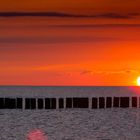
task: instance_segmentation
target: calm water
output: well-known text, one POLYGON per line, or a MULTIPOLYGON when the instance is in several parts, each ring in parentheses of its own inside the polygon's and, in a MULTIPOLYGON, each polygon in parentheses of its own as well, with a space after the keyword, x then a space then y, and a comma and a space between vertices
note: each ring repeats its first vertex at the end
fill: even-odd
MULTIPOLYGON (((98 110, 86 109, 75 109, 65 110, 67 109, 59 110, 0 110, 0 140, 140 140, 140 109, 132 108, 128 109, 102 109, 98 110)), ((3 97, 61 97, 86 96, 84 97, 101 96, 140 96, 140 87, 0 87, 0 96, 3 97)))

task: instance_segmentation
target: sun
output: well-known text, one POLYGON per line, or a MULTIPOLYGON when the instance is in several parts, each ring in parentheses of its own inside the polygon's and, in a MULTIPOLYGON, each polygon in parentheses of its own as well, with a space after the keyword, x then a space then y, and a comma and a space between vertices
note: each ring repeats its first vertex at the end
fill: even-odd
POLYGON ((140 75, 137 79, 137 85, 140 86, 140 75))

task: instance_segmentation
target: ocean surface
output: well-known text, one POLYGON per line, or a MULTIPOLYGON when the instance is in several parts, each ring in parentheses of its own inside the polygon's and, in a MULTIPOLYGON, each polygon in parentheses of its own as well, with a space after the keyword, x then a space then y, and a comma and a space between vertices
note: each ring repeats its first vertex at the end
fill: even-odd
MULTIPOLYGON (((0 140, 140 140, 140 108, 129 108, 125 109, 117 108, 112 108, 110 109, 67 109, 45 110, 0 110, 0 140)), ((111 97, 118 96, 140 96, 140 87, 79 87, 35 87, 27 86, 29 87, 23 86, 24 87, 0 86, 0 97, 61 97, 92 97, 107 96, 111 97)))

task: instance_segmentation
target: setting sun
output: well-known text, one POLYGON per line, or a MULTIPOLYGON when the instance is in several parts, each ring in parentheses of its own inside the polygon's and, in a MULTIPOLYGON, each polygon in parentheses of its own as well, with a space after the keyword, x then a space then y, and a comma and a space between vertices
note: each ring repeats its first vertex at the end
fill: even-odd
POLYGON ((137 85, 140 86, 140 75, 137 79, 137 85))

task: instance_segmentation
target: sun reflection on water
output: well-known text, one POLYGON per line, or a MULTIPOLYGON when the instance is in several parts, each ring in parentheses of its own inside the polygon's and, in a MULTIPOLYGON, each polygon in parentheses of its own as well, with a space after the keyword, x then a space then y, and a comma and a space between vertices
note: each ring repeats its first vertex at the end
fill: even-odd
POLYGON ((48 139, 44 132, 39 129, 37 129, 30 131, 27 135, 27 136, 26 140, 48 140, 48 139))
POLYGON ((132 95, 139 96, 140 96, 140 86, 129 86, 129 90, 134 94, 132 95))

